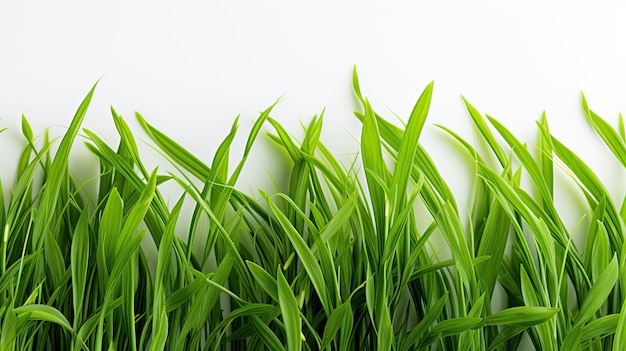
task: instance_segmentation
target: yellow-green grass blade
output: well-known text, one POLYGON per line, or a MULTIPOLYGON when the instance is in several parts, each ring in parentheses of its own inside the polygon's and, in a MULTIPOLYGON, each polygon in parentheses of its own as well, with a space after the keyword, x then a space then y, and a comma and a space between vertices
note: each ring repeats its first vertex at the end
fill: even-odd
POLYGON ((415 345, 425 336, 428 329, 432 327, 433 323, 440 317, 445 305, 448 298, 448 292, 445 292, 436 302, 432 304, 420 322, 413 327, 406 337, 400 349, 404 351, 410 350, 415 345))
MULTIPOLYGON (((377 123, 380 136, 396 153, 400 150, 403 137, 405 131, 387 121, 376 113, 362 95, 356 70, 354 66, 353 75, 353 87, 356 94, 365 109, 365 113, 355 112, 356 115, 363 124, 366 118, 365 114, 370 110, 374 115, 377 123)), ((427 178, 432 184, 437 193, 443 198, 448 199, 456 209, 456 202, 450 189, 439 173, 432 160, 424 148, 418 142, 414 161, 415 165, 411 172, 412 179, 417 180, 419 176, 418 173, 423 172, 427 178)), ((413 111, 417 114, 417 112, 428 112, 421 109, 427 104, 420 104, 418 109, 413 111)), ((433 82, 424 91, 431 90, 428 95, 432 94, 432 88, 433 82)), ((423 99, 423 103, 430 101, 430 99, 423 99)), ((425 115, 421 117, 425 118, 425 115)))
POLYGON ((587 120, 602 139, 620 163, 626 168, 626 143, 616 130, 611 127, 608 123, 589 108, 585 96, 581 92, 581 100, 583 111, 587 120))
POLYGON ((606 204, 607 218, 613 227, 609 232, 611 241, 612 249, 621 252, 624 240, 623 238, 624 228, 624 224, 610 196, 608 191, 594 172, 577 156, 557 139, 552 136, 552 141, 555 153, 572 172, 576 177, 577 182, 580 184, 593 210, 602 198, 606 198, 606 204))
MULTIPOLYGON (((224 227, 219 219, 213 211, 210 206, 200 195, 194 188, 193 186, 186 183, 178 177, 173 176, 173 179, 185 190, 210 218, 212 225, 216 227, 216 231, 220 236, 220 237, 226 244, 234 258, 236 259, 237 265, 243 269, 245 265, 244 261, 235 243, 228 232, 224 227)), ((246 276, 245 278, 250 282, 250 277, 246 276)), ((244 273, 244 270, 240 271, 244 273)))
POLYGON ((618 321, 615 334, 612 351, 617 351, 626 348, 626 299, 622 303, 618 321))
MULTIPOLYGON (((445 181, 440 174, 432 159, 422 145, 418 144, 414 161, 414 166, 411 173, 411 176, 415 182, 419 178, 421 173, 425 174, 427 180, 432 184, 433 190, 442 198, 448 199, 457 209, 456 201, 454 195, 445 181)), ((394 154, 399 150, 404 131, 400 128, 387 121, 374 112, 378 125, 381 138, 388 144, 389 148, 395 151, 394 154)), ((355 111, 355 115, 363 122, 365 116, 355 111)), ((391 158, 395 157, 392 153, 391 158)))
POLYGON ((569 350, 576 351, 580 349, 581 340, 582 336, 582 324, 577 324, 570 330, 564 339, 562 345, 561 345, 564 350, 569 350))
MULTIPOLYGON (((479 163, 480 174, 485 177, 486 183, 492 190, 510 219, 520 240, 516 241, 521 245, 525 267, 529 270, 529 274, 534 282, 537 280, 539 275, 535 268, 532 258, 530 256, 530 250, 523 235, 523 230, 518 222, 518 216, 516 212, 525 220, 526 224, 530 227, 531 233, 539 235, 546 230, 540 228, 538 218, 527 205, 529 199, 522 200, 519 195, 520 193, 487 166, 483 164, 479 163)), ((558 242, 561 237, 557 236, 553 236, 561 247, 566 248, 569 242, 558 242)), ((556 232, 556 230, 551 230, 550 233, 556 232)))
POLYGON ((305 136, 302 143, 301 150, 308 154, 314 154, 320 141, 320 139, 323 123, 323 119, 325 110, 322 110, 319 116, 315 115, 308 128, 305 128, 305 136))
POLYGON ((379 308, 379 315, 377 335, 377 350, 391 350, 394 345, 394 341, 393 328, 390 315, 387 306, 382 306, 382 308, 379 308))
POLYGON ((353 68, 352 77, 352 81, 353 89, 357 97, 362 104, 366 103, 365 102, 362 94, 361 91, 358 75, 356 65, 354 65, 353 68))
POLYGON ((386 218, 388 214, 387 209, 389 202, 384 186, 389 184, 390 173, 386 166, 383 158, 380 137, 378 129, 378 125, 373 111, 369 103, 366 100, 364 119, 362 124, 361 145, 361 150, 362 160, 368 187, 368 191, 371 198, 371 204, 376 225, 376 229, 381 245, 384 240, 384 235, 386 228, 386 218))
POLYGON ((275 216, 298 255, 299 259, 307 273, 312 284, 319 297, 323 307, 328 315, 333 308, 333 305, 330 300, 328 294, 328 289, 320 265, 310 249, 302 237, 293 226, 287 217, 269 197, 263 193, 266 200, 271 211, 275 216))
POLYGON ((467 331, 478 327, 482 321, 482 319, 477 317, 457 317, 451 318, 442 321, 433 326, 419 346, 424 347, 430 345, 439 339, 442 339, 451 336, 458 335, 467 331))
POLYGON ((619 135, 625 143, 626 141, 626 129, 624 126, 624 117, 623 117, 621 112, 620 111, 619 118, 619 123, 618 121, 619 127, 619 135))
MULTIPOLYGON (((99 226, 98 241, 98 255, 100 267, 99 272, 106 275, 102 275, 107 278, 115 261, 117 250, 116 248, 121 239, 124 244, 124 238, 120 237, 124 215, 124 206, 123 201, 117 189, 113 188, 108 197, 101 219, 99 226)), ((106 279, 100 282, 106 284, 106 279)))
MULTIPOLYGON (((526 269, 522 265, 520 275, 521 295, 525 304, 529 307, 542 307, 541 305, 545 303, 548 299, 547 294, 541 280, 538 277, 531 281, 531 279, 527 273, 526 269)), ((556 340, 550 336, 553 329, 549 323, 543 323, 535 326, 531 331, 531 337, 534 343, 544 344, 548 347, 556 348, 556 340)))
MULTIPOLYGON (((228 329, 227 327, 233 323, 238 318, 244 317, 255 318, 271 318, 270 316, 281 314, 278 306, 268 304, 258 303, 252 303, 250 304, 239 307, 228 314, 213 331, 206 341, 208 345, 214 345, 213 350, 218 350, 222 340, 228 329)), ((229 336, 228 341, 235 340, 232 337, 234 333, 229 336)))
POLYGON ((584 324, 596 314, 596 311, 602 307, 616 284, 618 277, 618 261, 617 256, 614 256, 609 265, 604 270, 595 282, 585 297, 576 317, 575 324, 584 324))
POLYGON ((267 325, 266 323, 261 320, 258 316, 254 316, 251 318, 251 322, 257 334, 262 340, 269 350, 276 351, 282 351, 286 349, 281 341, 267 325))
MULTIPOLYGON (((21 125, 22 129, 22 133, 28 144, 24 151, 20 160, 20 163, 24 164, 28 163, 30 156, 31 150, 37 157, 40 152, 37 148, 35 144, 35 139, 33 133, 32 128, 26 117, 22 113, 22 123, 21 125)), ((48 170, 44 161, 40 156, 39 163, 44 173, 44 177, 48 170)), ((19 170, 23 168, 23 166, 18 168, 18 177, 20 173, 19 170)), ((1 133, 7 128, 0 130, 1 133)), ((45 152, 45 147, 41 150, 45 152)))
POLYGON ((96 82, 80 105, 67 131, 62 139, 51 166, 46 185, 46 190, 42 195, 37 216, 34 223, 32 244, 33 249, 39 248, 42 243, 41 241, 49 230, 49 227, 53 221, 55 213, 57 201, 66 170, 71 147, 77 135, 90 103, 97 84, 96 82))
POLYGON ((39 321, 55 323, 61 326, 69 332, 73 332, 73 329, 64 315, 57 309, 51 306, 39 304, 31 304, 23 306, 17 307, 13 310, 17 317, 16 323, 19 323, 20 319, 32 321, 39 321))
POLYGON ((597 237, 601 234, 606 232, 606 228, 604 228, 604 223, 603 221, 606 215, 606 207, 607 205, 606 198, 603 197, 598 203, 593 212, 591 217, 590 222, 584 255, 584 261, 585 269, 589 272, 591 272, 594 259, 593 254, 595 247, 597 237))
POLYGON ((395 198, 394 210, 396 215, 402 211, 406 202, 406 191, 414 164, 414 161, 418 147, 419 138, 427 117, 430 105, 434 83, 432 81, 424 90, 413 108, 403 135, 395 165, 395 167, 391 181, 391 188, 395 198))
MULTIPOLYGON (((539 130, 538 153, 538 162, 542 176, 548 191, 550 198, 553 198, 554 194, 554 170, 553 149, 550 136, 550 132, 545 111, 544 110, 541 120, 536 123, 540 126, 539 130)), ((544 207, 553 206, 553 203, 544 203, 544 207)))
POLYGON ((545 178, 540 165, 536 163, 527 149, 506 127, 495 119, 488 116, 487 118, 490 122, 509 145, 517 156, 526 171, 530 176, 537 189, 545 207, 547 205, 546 211, 559 227, 562 230, 563 226, 553 205, 552 191, 545 178))
POLYGON ((352 217, 356 207, 357 198, 357 194, 355 192, 347 198, 342 205, 334 214, 331 220, 325 225, 320 233, 321 240, 325 243, 333 239, 333 236, 339 233, 352 217))
POLYGON ((558 313, 559 309, 550 307, 534 306, 519 306, 505 309, 490 315, 485 318, 485 325, 503 325, 528 327, 543 323, 550 320, 558 313))
POLYGON ((502 344, 508 341, 523 332, 528 328, 524 326, 506 326, 499 331, 497 335, 492 341, 489 345, 487 350, 490 351, 494 350, 497 348, 501 350, 507 350, 502 344))
POLYGON ((489 210, 482 235, 478 243, 477 256, 490 256, 487 261, 477 266, 476 273, 483 283, 483 287, 487 292, 489 297, 491 297, 495 288, 498 276, 501 270, 502 262, 511 226, 510 221, 501 205, 496 201, 492 201, 489 210))
POLYGON ((118 114, 111 105, 110 109, 117 131, 120 136, 121 142, 120 144, 125 146, 126 151, 129 155, 133 162, 138 168, 143 177, 148 178, 149 174, 142 162, 139 153, 136 142, 134 136, 125 120, 118 114))
POLYGON ((450 249, 452 256, 455 260, 455 265, 458 270, 462 284, 466 287, 470 297, 477 292, 477 285, 474 266, 472 262, 473 258, 473 254, 465 236, 460 220, 450 202, 445 202, 442 207, 442 210, 434 217, 450 249))
POLYGON ((261 267, 255 263, 250 261, 246 261, 247 266, 252 276, 260 287, 276 302, 278 302, 278 298, 277 283, 275 278, 274 278, 266 271, 261 267))
POLYGON ((592 281, 596 282, 604 270, 609 264, 612 257, 608 236, 605 226, 600 222, 596 222, 596 234, 592 243, 592 252, 591 254, 594 259, 591 262, 590 273, 592 281))
MULTIPOLYGON (((101 315, 98 324, 96 343, 101 345, 104 334, 104 326, 105 316, 109 310, 110 305, 115 297, 115 288, 120 280, 126 277, 125 273, 130 262, 135 260, 137 252, 142 239, 145 233, 145 229, 136 233, 139 225, 143 219, 153 197, 156 185, 156 169, 148 181, 148 183, 137 202, 126 217, 125 221, 120 230, 117 242, 115 244, 115 259, 111 268, 104 293, 104 298, 101 315)), ((110 319, 107 327, 109 334, 109 342, 112 342, 112 327, 110 319)), ((133 321, 124 321, 132 325, 133 321)))
POLYGON ((57 241, 52 233, 50 232, 45 234, 43 247, 44 249, 44 256, 46 264, 45 267, 49 274, 48 276, 52 286, 57 287, 61 286, 67 271, 67 269, 64 256, 57 241))
POLYGON ((340 332, 338 343, 335 344, 338 349, 347 349, 351 343, 352 330, 354 317, 353 314, 353 309, 351 303, 351 299, 348 300, 339 305, 329 316, 324 331, 321 349, 331 349, 331 343, 338 338, 335 336, 340 332))
POLYGON ((300 151, 298 147, 291 139, 291 137, 285 128, 273 118, 268 118, 267 122, 268 121, 272 126, 276 130, 277 136, 274 140, 280 143, 285 149, 290 158, 294 163, 300 160, 300 151))
POLYGON ((505 168, 508 162, 508 158, 502 148, 496 140, 493 134, 486 123, 485 119, 477 109, 469 103, 469 102, 466 98, 462 96, 463 101, 470 115, 474 124, 480 133, 483 138, 494 153, 503 168, 505 168))
POLYGON ((200 290, 204 285, 201 279, 193 279, 186 285, 182 287, 168 295, 165 302, 166 306, 166 312, 170 313, 180 308, 187 302, 192 298, 197 295, 200 290))
POLYGON ((72 285, 74 316, 74 328, 77 329, 83 318, 83 308, 84 298, 87 292, 86 289, 88 288, 86 284, 89 267, 90 248, 89 237, 89 226, 86 213, 83 213, 80 218, 75 228, 71 246, 71 256, 70 265, 72 277, 72 285))
POLYGON ((582 336, 581 341, 582 343, 589 342, 609 336, 616 332, 619 321, 620 315, 618 314, 609 314, 589 322, 582 329, 582 336))
POLYGON ((285 330, 287 342, 287 351, 298 351, 302 349, 302 321, 297 301, 291 288, 284 276, 280 267, 279 267, 276 274, 277 278, 277 285, 278 299, 285 330))
POLYGON ((158 146, 169 156, 186 169, 197 178, 202 180, 207 179, 210 172, 210 168, 196 157, 173 140, 160 131, 149 124, 141 114, 137 112, 136 117, 143 129, 158 146))
POLYGON ((164 350, 166 344, 168 333, 168 321, 166 305, 166 294, 168 290, 168 283, 172 268, 171 259, 172 261, 172 249, 175 233, 175 229, 180 211, 182 207, 184 198, 184 193, 171 211, 171 215, 158 249, 157 264, 154 287, 153 311, 152 330, 152 342, 149 350, 164 350))
POLYGON ((328 290, 328 296, 332 298, 337 297, 338 292, 337 291, 337 278, 336 267, 330 250, 328 246, 327 242, 323 241, 315 224, 307 217, 305 213, 297 207, 293 200, 283 194, 278 194, 277 196, 283 199, 294 210, 297 217, 305 223, 313 243, 310 247, 311 252, 320 262, 320 268, 324 275, 324 279, 328 290))
POLYGON ((230 293, 223 285, 231 272, 233 262, 232 255, 227 255, 220 263, 213 273, 206 274, 193 270, 194 276, 205 286, 201 286, 197 294, 192 301, 181 329, 175 346, 176 350, 185 347, 191 347, 200 340, 194 340, 199 337, 203 327, 211 324, 211 314, 216 308, 220 308, 219 302, 219 296, 221 292, 230 293), (186 342, 190 339, 193 343, 186 346, 186 342))

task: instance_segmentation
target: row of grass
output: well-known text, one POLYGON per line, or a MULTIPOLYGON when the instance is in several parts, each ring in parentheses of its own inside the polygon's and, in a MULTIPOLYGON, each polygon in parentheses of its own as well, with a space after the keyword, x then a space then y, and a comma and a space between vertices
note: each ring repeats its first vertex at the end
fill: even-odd
MULTIPOLYGON (((459 208, 453 194, 419 140, 429 110, 433 85, 427 85, 402 129, 378 115, 362 95, 355 70, 353 84, 361 108, 355 114, 362 123, 359 157, 348 163, 340 161, 319 141, 324 116, 314 117, 298 142, 271 115, 273 105, 262 112, 249 133, 243 153, 232 170, 230 149, 237 132, 237 120, 209 163, 199 159, 137 114, 142 129, 177 172, 148 171, 142 162, 134 134, 121 116, 111 111, 121 142, 113 147, 85 128, 86 146, 99 160, 96 195, 86 192, 87 182, 76 181, 68 160, 96 86, 88 93, 61 141, 35 137, 25 118, 22 131, 27 144, 17 166, 17 179, 7 199, 0 199, 0 221, 3 231, 0 254, 0 350, 516 350, 525 337, 536 350, 626 350, 626 260, 624 242, 626 207, 615 200, 587 165, 551 134, 545 115, 538 123, 539 139, 537 148, 528 147, 499 122, 464 102, 488 155, 443 126, 474 162, 474 187, 471 209, 459 208), (286 193, 261 191, 253 197, 235 187, 254 143, 264 128, 271 130, 269 137, 288 155, 291 168, 286 193), (577 247, 554 204, 554 173, 563 170, 570 175, 589 205, 580 209, 581 218, 588 214, 581 247, 577 247), (177 183, 183 195, 172 205, 159 191, 163 183, 177 183), (450 258, 439 258, 433 244, 438 238, 444 242, 450 258), (144 252, 146 239, 154 242, 157 252, 144 252), (522 176, 531 182, 532 190, 520 187, 522 176), (497 294, 504 294, 504 305, 498 307, 497 294), (191 204, 192 213, 182 213, 184 204, 191 204)), ((622 118, 616 130, 589 109, 583 97, 583 111, 590 125, 626 168, 626 140, 622 118)))

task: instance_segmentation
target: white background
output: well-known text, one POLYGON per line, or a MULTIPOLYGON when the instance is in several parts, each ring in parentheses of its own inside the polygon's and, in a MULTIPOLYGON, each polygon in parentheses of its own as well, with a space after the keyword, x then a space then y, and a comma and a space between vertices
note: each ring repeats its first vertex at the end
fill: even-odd
MULTIPOLYGON (((0 136, 2 152, 0 173, 8 185, 12 180, 18 152, 24 145, 20 138, 20 115, 26 114, 38 135, 49 126, 53 135, 61 135, 90 86, 102 76, 84 125, 114 144, 117 140, 108 107, 112 105, 124 116, 140 138, 146 139, 132 116, 138 110, 152 123, 209 163, 219 141, 225 136, 235 116, 241 113, 241 130, 233 156, 239 155, 252 120, 283 93, 286 98, 272 114, 294 134, 301 135, 300 121, 306 123, 326 107, 323 140, 338 154, 354 155, 358 151, 359 123, 351 112, 357 107, 351 88, 352 65, 357 64, 363 90, 378 111, 392 120, 395 112, 405 121, 422 89, 432 80, 436 81, 431 113, 421 139, 464 206, 470 190, 472 167, 455 143, 432 124, 445 124, 470 140, 475 138, 459 95, 464 94, 478 109, 496 117, 532 146, 536 139, 535 122, 546 109, 552 131, 595 169, 615 194, 624 194, 624 172, 586 123, 580 109, 579 94, 584 91, 593 109, 615 126, 618 111, 626 111, 626 7, 615 1, 526 2, 522 5, 499 1, 420 1, 394 4, 370 1, 317 1, 301 4, 291 1, 105 1, 0 1, 0 128, 11 128, 0 136)), ((286 174, 282 157, 264 138, 248 166, 241 186, 271 188, 268 168, 278 180, 286 174)), ((80 146, 73 155, 84 167, 75 169, 80 177, 96 173, 96 164, 80 146)), ((567 223, 572 227, 582 214, 573 209, 567 223)), ((570 184, 559 201, 566 203, 572 199, 570 184)), ((144 146, 146 157, 154 153, 144 146)))

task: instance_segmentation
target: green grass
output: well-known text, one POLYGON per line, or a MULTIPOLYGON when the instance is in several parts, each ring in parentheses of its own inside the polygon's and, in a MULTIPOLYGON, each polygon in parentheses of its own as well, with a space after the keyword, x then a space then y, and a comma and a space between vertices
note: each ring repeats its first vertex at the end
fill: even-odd
MULTIPOLYGON (((360 105, 354 115, 362 122, 359 156, 351 161, 340 160, 320 141, 324 115, 313 117, 300 142, 271 117, 274 104, 262 112, 250 131, 243 152, 230 170, 232 144, 238 131, 237 119, 210 161, 202 161, 137 114, 140 126, 175 172, 150 171, 143 164, 134 134, 120 115, 110 110, 121 141, 112 147, 94 132, 85 129, 86 146, 101 164, 97 178, 78 182, 69 159, 96 86, 87 94, 63 138, 35 137, 25 117, 21 124, 26 146, 17 167, 17 182, 2 189, 10 198, 0 200, 0 223, 3 228, 0 275, 0 350, 515 350, 525 337, 537 350, 626 350, 626 310, 625 199, 613 199, 599 177, 570 149, 552 135, 545 115, 537 122, 539 138, 531 148, 495 119, 484 115, 464 99, 468 112, 480 138, 474 146, 446 127, 440 126, 472 161, 474 187, 470 208, 461 208, 419 139, 428 115, 434 84, 425 87, 402 128, 379 116, 361 92, 355 70, 353 84, 360 105), (256 140, 266 130, 278 153, 284 155, 291 168, 285 193, 264 189, 253 195, 241 191, 236 185, 256 140), (569 175, 587 203, 579 210, 583 225, 568 229, 554 203, 554 178, 559 171, 569 175), (160 191, 164 185, 180 187, 182 196, 172 205, 160 191), (434 244, 443 241, 449 258, 438 257, 434 244), (504 293, 504 306, 494 301, 504 293), (157 249, 151 251, 145 241, 152 241, 157 249), (96 183, 95 195, 85 189, 96 183), (531 187, 521 188, 523 178, 531 187)), ((616 159, 626 168, 626 138, 622 116, 616 129, 592 111, 582 96, 583 114, 616 159)))

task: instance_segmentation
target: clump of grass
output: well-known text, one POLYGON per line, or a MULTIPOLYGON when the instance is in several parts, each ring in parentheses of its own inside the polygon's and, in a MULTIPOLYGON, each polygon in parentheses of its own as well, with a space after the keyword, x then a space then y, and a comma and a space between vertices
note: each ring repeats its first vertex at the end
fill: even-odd
MULTIPOLYGON (((540 350, 626 350, 626 259, 624 255, 625 201, 617 202, 585 163, 551 134, 545 115, 538 122, 538 149, 530 148, 494 118, 483 115, 465 100, 470 117, 490 155, 481 155, 474 146, 449 129, 441 127, 468 152, 474 163, 475 186, 469 219, 464 217, 446 183, 419 140, 429 109, 434 84, 425 87, 404 127, 394 125, 376 113, 361 91, 355 70, 353 84, 361 108, 354 114, 362 123, 359 158, 343 164, 320 140, 324 116, 315 116, 298 142, 271 115, 275 104, 263 111, 250 131, 243 151, 234 169, 229 169, 230 149, 238 129, 236 120, 209 163, 199 159, 137 113, 140 126, 177 172, 163 173, 144 167, 134 135, 122 117, 110 110, 121 141, 113 148, 95 133, 85 129, 86 146, 101 162, 95 197, 85 193, 85 183, 74 180, 68 158, 96 86, 86 96, 54 154, 51 150, 55 140, 35 138, 26 118, 22 129, 26 143, 8 201, 0 200, 0 222, 3 228, 0 275, 0 349, 5 350, 145 350, 264 350, 516 350, 525 336, 540 350), (259 191, 261 201, 235 187, 254 144, 264 127, 271 130, 269 138, 287 154, 291 170, 286 193, 259 191), (577 248, 554 203, 554 173, 562 169, 569 174, 587 200, 590 221, 584 246, 577 248), (178 183, 183 195, 171 207, 159 190, 164 182, 178 183), (440 259, 431 247, 434 236, 442 237, 452 258, 440 259), (192 203, 191 222, 183 231, 179 222, 184 202, 192 203), (492 301, 498 289, 506 294, 506 305, 494 310, 492 301), (158 252, 145 252, 141 243, 146 237, 154 242, 158 252), (522 176, 531 180, 536 196, 520 186, 522 176), (150 270, 147 255, 156 256, 156 269, 150 270)), ((583 96, 583 114, 620 163, 626 167, 626 139, 622 117, 616 130, 592 111, 583 96)))

